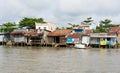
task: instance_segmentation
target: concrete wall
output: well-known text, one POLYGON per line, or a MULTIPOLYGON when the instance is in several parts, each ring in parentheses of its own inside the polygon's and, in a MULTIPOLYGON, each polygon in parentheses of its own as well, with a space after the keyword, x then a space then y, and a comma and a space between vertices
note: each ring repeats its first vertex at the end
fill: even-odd
POLYGON ((46 30, 52 31, 56 30, 56 25, 51 23, 35 23, 36 30, 37 29, 45 29, 46 27, 46 30))

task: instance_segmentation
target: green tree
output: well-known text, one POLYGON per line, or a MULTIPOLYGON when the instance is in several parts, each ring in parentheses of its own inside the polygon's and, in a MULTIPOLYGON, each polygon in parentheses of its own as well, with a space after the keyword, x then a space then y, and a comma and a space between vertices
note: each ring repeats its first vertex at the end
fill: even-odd
POLYGON ((14 23, 8 22, 2 25, 4 26, 0 28, 0 31, 3 32, 8 32, 8 33, 12 32, 15 28, 16 24, 14 23))
POLYGON ((70 24, 70 27, 66 27, 69 29, 80 26, 77 24, 68 23, 69 26, 70 24))
POLYGON ((100 23, 101 26, 105 27, 109 27, 109 24, 110 26, 112 21, 108 19, 104 19, 106 20, 101 20, 100 23))
POLYGON ((88 24, 89 23, 93 22, 93 21, 92 17, 88 17, 87 19, 82 22, 84 22, 88 24))
POLYGON ((111 24, 112 21, 108 19, 104 19, 106 20, 102 20, 99 22, 99 26, 95 27, 97 28, 93 30, 93 32, 100 33, 101 32, 105 33, 109 31, 108 30, 112 27, 115 27, 120 25, 111 24))
POLYGON ((111 23, 112 21, 108 19, 104 19, 106 20, 102 20, 98 23, 101 23, 99 24, 102 30, 102 32, 106 32, 104 33, 108 32, 108 31, 112 24, 111 23))
POLYGON ((23 18, 19 23, 19 27, 21 28, 24 27, 35 28, 35 22, 42 23, 46 23, 43 18, 28 18, 27 17, 23 18))

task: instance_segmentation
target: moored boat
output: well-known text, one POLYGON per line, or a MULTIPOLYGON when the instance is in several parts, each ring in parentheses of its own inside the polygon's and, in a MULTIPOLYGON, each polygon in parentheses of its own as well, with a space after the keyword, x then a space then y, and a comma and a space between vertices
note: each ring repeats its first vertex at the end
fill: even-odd
POLYGON ((86 48, 84 44, 78 43, 76 45, 75 43, 75 48, 82 49, 86 48))

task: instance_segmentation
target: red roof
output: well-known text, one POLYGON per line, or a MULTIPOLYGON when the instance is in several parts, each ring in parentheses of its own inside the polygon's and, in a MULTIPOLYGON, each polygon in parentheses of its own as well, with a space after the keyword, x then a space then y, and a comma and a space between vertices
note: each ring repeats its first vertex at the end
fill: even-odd
POLYGON ((75 33, 68 35, 67 38, 80 38, 82 35, 82 33, 75 33))
POLYGON ((119 32, 120 32, 120 27, 113 27, 109 30, 108 34, 115 34, 119 32))
POLYGON ((13 35, 18 35, 19 34, 24 35, 25 32, 21 31, 14 31, 10 33, 13 35))
POLYGON ((62 30, 56 30, 52 32, 49 33, 48 36, 65 36, 73 31, 70 29, 64 29, 62 30))
POLYGON ((116 33, 120 34, 120 30, 116 33))
POLYGON ((37 33, 37 30, 33 29, 29 29, 28 31, 15 31, 11 32, 12 35, 16 35, 20 34, 28 36, 34 36, 43 35, 43 33, 37 33))

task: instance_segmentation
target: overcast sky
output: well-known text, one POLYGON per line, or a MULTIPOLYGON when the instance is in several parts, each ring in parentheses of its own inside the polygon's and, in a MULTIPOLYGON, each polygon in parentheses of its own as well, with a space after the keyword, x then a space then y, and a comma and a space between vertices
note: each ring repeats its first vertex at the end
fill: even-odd
POLYGON ((113 23, 115 23, 119 24, 120 22, 120 0, 0 0, 0 24, 7 22, 17 22, 23 18, 24 17, 41 17, 45 19, 45 21, 55 23, 58 27, 61 26, 65 26, 69 25, 66 23, 73 23, 80 24, 80 22, 84 20, 88 17, 92 17, 93 18, 95 23, 99 22, 101 20, 107 19, 111 19, 113 23))

